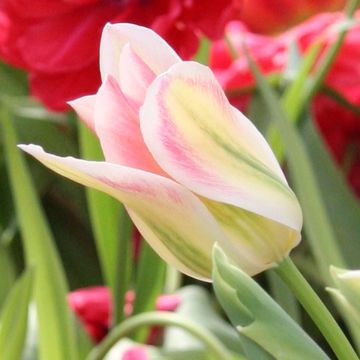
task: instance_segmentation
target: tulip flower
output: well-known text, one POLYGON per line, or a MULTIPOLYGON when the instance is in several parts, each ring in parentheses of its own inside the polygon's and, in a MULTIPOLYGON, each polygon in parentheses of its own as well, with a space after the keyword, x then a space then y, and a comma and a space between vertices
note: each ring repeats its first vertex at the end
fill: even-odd
POLYGON ((144 238, 160 256, 179 270, 196 278, 207 280, 211 278, 211 250, 216 241, 235 263, 251 276, 272 267, 283 260, 300 240, 302 217, 300 206, 269 146, 253 124, 238 110, 230 105, 221 87, 210 69, 198 63, 182 61, 163 39, 151 30, 131 24, 106 25, 103 32, 100 49, 100 66, 103 83, 96 95, 81 98, 70 103, 99 138, 105 156, 106 162, 85 161, 69 157, 61 157, 46 153, 40 146, 23 144, 21 148, 58 173, 80 183, 108 193, 124 204, 130 216, 144 238))
MULTIPOLYGON (((78 317, 88 333, 95 342, 100 342, 107 334, 110 328, 112 312, 112 306, 111 295, 109 289, 103 286, 95 286, 76 290, 69 293, 68 298, 69 305, 73 311, 78 317)), ((174 294, 165 294, 159 296, 154 307, 158 311, 175 311, 181 301, 181 296, 174 294)), ((127 291, 125 298, 125 303, 124 312, 126 316, 130 316, 133 310, 133 304, 135 300, 135 293, 132 291, 127 291)), ((152 326, 147 343, 155 342, 161 335, 161 328, 152 326)))
POLYGON ((342 306, 349 316, 352 319, 356 322, 357 326, 360 326, 360 270, 347 270, 334 267, 330 267, 330 272, 334 280, 335 284, 338 288, 326 288, 342 306))

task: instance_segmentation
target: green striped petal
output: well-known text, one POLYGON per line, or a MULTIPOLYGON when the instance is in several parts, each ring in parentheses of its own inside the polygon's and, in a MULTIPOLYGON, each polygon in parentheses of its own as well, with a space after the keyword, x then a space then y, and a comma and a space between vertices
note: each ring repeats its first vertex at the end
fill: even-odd
POLYGON ((122 202, 128 209, 131 217, 143 236, 160 256, 179 270, 193 277, 208 281, 211 276, 211 253, 214 242, 225 236, 213 217, 201 201, 188 190, 170 179, 141 170, 104 162, 86 161, 69 157, 63 158, 44 152, 41 147, 34 145, 19 145, 22 149, 30 154, 52 170, 79 183, 107 193, 122 202))
POLYGON ((283 260, 300 241, 301 237, 299 232, 291 228, 254 213, 250 212, 234 206, 216 202, 203 198, 203 201, 217 221, 227 236, 219 240, 219 244, 228 256, 239 267, 249 275, 252 276, 270 268, 274 267, 283 260))
POLYGON ((263 137, 248 119, 236 109, 230 105, 210 69, 195 62, 183 62, 174 65, 165 73, 156 78, 149 88, 143 105, 140 112, 141 130, 146 144, 156 161, 170 176, 190 190, 206 198, 240 208, 277 222, 299 232, 302 226, 302 213, 296 197, 289 187, 273 153, 263 137))

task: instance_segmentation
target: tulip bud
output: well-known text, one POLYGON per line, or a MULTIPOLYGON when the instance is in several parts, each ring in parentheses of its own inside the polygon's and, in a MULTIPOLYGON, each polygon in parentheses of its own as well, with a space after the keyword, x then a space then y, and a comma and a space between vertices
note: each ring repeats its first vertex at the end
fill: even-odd
POLYGON ((262 135, 242 113, 230 105, 222 89, 209 68, 198 63, 182 61, 161 38, 149 29, 129 24, 118 24, 105 26, 101 43, 100 64, 103 83, 96 95, 79 99, 71 103, 99 138, 105 156, 106 162, 86 161, 47 154, 38 145, 21 146, 24 150, 58 173, 82 184, 105 192, 122 202, 143 237, 164 260, 188 275, 205 280, 210 280, 212 267, 211 252, 216 241, 231 259, 248 274, 253 275, 272 267, 283 260, 300 240, 302 214, 298 201, 290 188, 274 155, 262 135))

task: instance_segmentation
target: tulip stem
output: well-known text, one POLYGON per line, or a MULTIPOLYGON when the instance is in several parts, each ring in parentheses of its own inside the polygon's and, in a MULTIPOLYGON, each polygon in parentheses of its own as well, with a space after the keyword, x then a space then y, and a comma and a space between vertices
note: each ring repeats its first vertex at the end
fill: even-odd
POLYGON ((174 313, 164 312, 149 312, 133 316, 123 322, 113 329, 103 341, 90 352, 86 360, 101 360, 114 345, 123 338, 128 336, 140 327, 145 326, 157 325, 164 326, 174 326, 179 327, 187 331, 202 341, 206 345, 212 360, 222 359, 223 360, 233 360, 232 356, 228 350, 224 346, 214 335, 194 322, 174 313))
POLYGON ((288 286, 292 291, 324 336, 339 360, 359 360, 359 359, 351 345, 339 326, 321 300, 313 289, 297 268, 290 258, 288 256, 275 270, 280 277, 288 286))

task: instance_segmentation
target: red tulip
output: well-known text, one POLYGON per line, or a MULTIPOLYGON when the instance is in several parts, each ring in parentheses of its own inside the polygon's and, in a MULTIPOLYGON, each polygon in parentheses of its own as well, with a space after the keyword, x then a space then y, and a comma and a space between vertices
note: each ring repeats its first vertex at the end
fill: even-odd
MULTIPOLYGON (((265 74, 283 71, 287 64, 289 44, 295 40, 299 46, 300 50, 304 53, 314 41, 319 40, 323 42, 325 48, 334 42, 337 36, 337 23, 343 18, 341 13, 327 13, 319 15, 276 37, 263 36, 249 32, 243 24, 239 22, 230 23, 226 30, 228 35, 238 52, 239 58, 235 60, 232 59, 230 52, 224 41, 215 42, 211 51, 210 64, 222 85, 231 95, 247 87, 254 85, 254 81, 245 58, 242 53, 242 41, 244 40, 252 56, 265 74)), ((349 179, 355 192, 360 196, 360 116, 342 106, 327 95, 321 94, 314 99, 312 106, 313 115, 319 128, 338 163, 342 165, 349 162, 349 179)), ((326 85, 340 94, 351 104, 360 107, 360 25, 354 25, 349 32, 339 53, 325 81, 326 85)), ((232 96, 232 103, 244 110, 251 97, 251 91, 248 95, 232 96)), ((356 18, 360 20, 360 10, 356 14, 356 18)))
POLYGON ((172 0, 168 1, 154 0, 150 1, 130 0, 126 1, 116 0, 3 0, 0 5, 0 58, 13 65, 21 67, 29 72, 31 93, 42 100, 45 105, 51 109, 61 111, 68 109, 66 102, 75 98, 96 92, 101 83, 98 66, 99 43, 102 30, 106 22, 131 22, 151 27, 169 41, 181 56, 189 58, 196 52, 201 34, 214 38, 221 36, 223 28, 227 21, 238 16, 240 0, 228 0, 207 2, 206 0, 172 0))
MULTIPOLYGON (((95 342, 101 341, 106 335, 109 329, 112 310, 112 306, 111 295, 108 288, 102 286, 79 289, 68 294, 68 301, 71 308, 84 326, 87 332, 95 342)), ((175 311, 181 300, 179 295, 161 295, 156 302, 155 309, 159 311, 175 311)), ((135 295, 134 291, 127 291, 125 298, 125 303, 124 312, 126 316, 130 316, 132 312, 135 295)), ((149 341, 154 342, 157 340, 160 334, 157 328, 155 326, 149 336, 149 341)))

